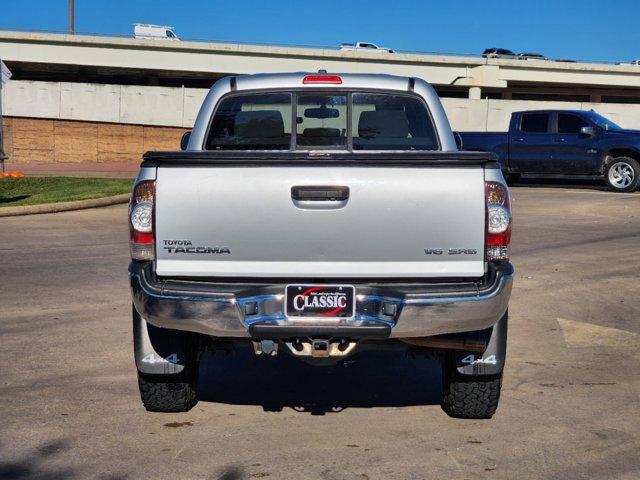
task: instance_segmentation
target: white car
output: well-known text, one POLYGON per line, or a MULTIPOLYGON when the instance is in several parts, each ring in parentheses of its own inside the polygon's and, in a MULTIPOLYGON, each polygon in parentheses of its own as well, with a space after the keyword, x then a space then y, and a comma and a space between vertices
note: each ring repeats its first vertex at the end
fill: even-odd
POLYGON ((179 41, 179 39, 173 30, 174 27, 157 25, 136 23, 134 26, 134 38, 139 39, 158 39, 179 41))
POLYGON ((340 46, 340 50, 345 50, 349 51, 362 50, 375 51, 387 53, 396 53, 393 49, 386 48, 384 47, 380 47, 375 44, 367 42, 356 42, 355 44, 349 43, 342 43, 340 46))
POLYGON ((525 60, 542 60, 547 61, 550 59, 549 58, 541 54, 537 53, 519 53, 517 56, 518 59, 525 60))

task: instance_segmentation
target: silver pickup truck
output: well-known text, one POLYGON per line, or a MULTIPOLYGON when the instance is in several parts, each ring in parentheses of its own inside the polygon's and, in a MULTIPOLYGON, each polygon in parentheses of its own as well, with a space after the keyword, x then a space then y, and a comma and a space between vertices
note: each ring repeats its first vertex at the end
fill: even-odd
POLYGON ((299 73, 239 76, 220 79, 211 89, 202 106, 192 131, 183 136, 182 152, 147 152, 134 186, 129 211, 131 261, 129 271, 132 295, 135 356, 142 402, 149 411, 187 411, 197 402, 198 364, 203 351, 251 346, 257 355, 270 356, 284 353, 316 365, 334 364, 364 349, 403 349, 410 353, 431 355, 442 362, 443 408, 451 417, 490 418, 497 408, 506 353, 507 310, 514 272, 508 258, 512 223, 508 188, 492 154, 459 151, 440 102, 432 87, 421 79, 369 74, 327 74, 323 71, 311 74, 299 73))

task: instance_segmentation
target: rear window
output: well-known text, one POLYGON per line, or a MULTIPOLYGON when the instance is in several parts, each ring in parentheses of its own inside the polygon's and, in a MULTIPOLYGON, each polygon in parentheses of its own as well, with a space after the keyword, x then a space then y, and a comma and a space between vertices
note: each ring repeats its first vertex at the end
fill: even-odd
POLYGON ((435 130, 429 114, 424 103, 415 97, 385 94, 353 93, 352 124, 353 150, 436 150, 438 146, 435 130))
POLYGON ((546 133, 548 130, 549 114, 545 113, 528 113, 522 114, 521 125, 521 132, 540 133, 546 133))
POLYGON ((291 93, 270 93, 262 94, 238 95, 224 99, 218 107, 213 117, 205 148, 209 150, 285 150, 290 148, 292 110, 291 93))
POLYGON ((339 92, 331 93, 305 91, 285 93, 238 94, 224 98, 215 111, 205 143, 206 150, 236 150, 347 149, 352 145, 354 150, 437 150, 439 146, 436 131, 425 103, 419 98, 412 95, 354 92, 339 92))

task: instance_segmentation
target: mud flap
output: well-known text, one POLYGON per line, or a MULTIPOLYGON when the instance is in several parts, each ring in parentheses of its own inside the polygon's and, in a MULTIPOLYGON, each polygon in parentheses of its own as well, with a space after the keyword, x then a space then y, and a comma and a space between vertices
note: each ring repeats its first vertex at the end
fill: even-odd
POLYGON ((458 351, 454 355, 455 366, 458 373, 462 375, 495 375, 501 373, 504 367, 506 358, 507 336, 508 310, 499 321, 487 332, 490 336, 487 347, 483 353, 458 351))
POLYGON ((182 373, 196 353, 197 338, 193 333, 155 327, 143 320, 132 305, 135 363, 139 372, 146 374, 172 375, 182 373))

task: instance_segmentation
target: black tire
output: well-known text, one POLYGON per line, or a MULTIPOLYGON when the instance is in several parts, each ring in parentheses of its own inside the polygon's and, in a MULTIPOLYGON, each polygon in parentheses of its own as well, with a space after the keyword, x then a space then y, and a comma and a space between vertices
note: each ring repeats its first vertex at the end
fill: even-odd
POLYGON ((640 184, 640 163, 633 158, 621 156, 615 158, 608 163, 604 173, 604 178, 606 183, 610 190, 617 192, 630 192, 636 190, 640 184))
POLYGON ((138 371, 138 382, 141 399, 147 411, 158 412, 187 412, 198 403, 197 388, 198 374, 201 355, 203 350, 200 339, 197 335, 193 335, 189 342, 187 357, 183 371, 178 374, 146 374, 138 371))
POLYGON ((505 173, 504 176, 507 183, 507 185, 511 186, 515 184, 519 181, 521 177, 521 173, 505 173))
POLYGON ((469 419, 490 419, 494 414, 498 406, 500 396, 502 380, 502 373, 492 376, 464 376, 457 373, 454 366, 448 361, 443 366, 443 396, 441 407, 449 417, 469 419))
POLYGON ((184 412, 188 411, 197 404, 198 400, 196 387, 197 381, 197 375, 191 374, 169 375, 149 375, 138 372, 138 380, 141 399, 147 411, 156 412, 184 412))

